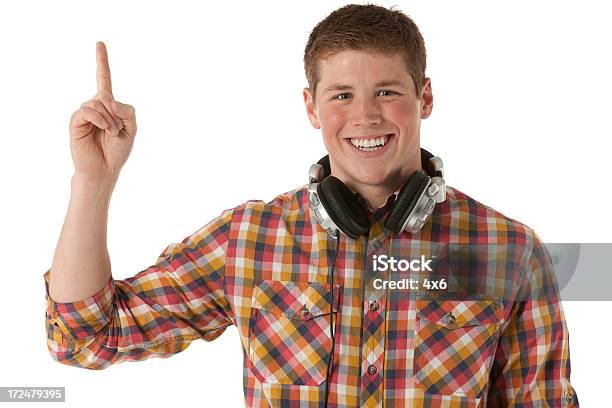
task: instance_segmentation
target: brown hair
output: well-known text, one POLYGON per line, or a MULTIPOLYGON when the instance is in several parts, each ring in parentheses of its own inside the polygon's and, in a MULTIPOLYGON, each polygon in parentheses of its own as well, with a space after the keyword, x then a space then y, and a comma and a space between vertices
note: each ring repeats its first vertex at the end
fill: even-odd
POLYGON ((337 9, 316 25, 310 34, 304 53, 304 66, 306 77, 314 99, 317 85, 320 79, 318 61, 344 50, 354 50, 385 53, 389 54, 400 52, 404 59, 415 86, 417 99, 419 98, 421 89, 425 82, 426 52, 423 38, 416 24, 406 15, 400 11, 369 4, 350 4, 337 9))

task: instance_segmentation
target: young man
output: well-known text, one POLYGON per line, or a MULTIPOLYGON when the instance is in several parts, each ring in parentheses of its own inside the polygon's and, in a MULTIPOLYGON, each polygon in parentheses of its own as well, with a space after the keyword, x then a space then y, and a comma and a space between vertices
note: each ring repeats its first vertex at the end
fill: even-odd
POLYGON ((440 163, 420 149, 420 121, 430 115, 433 104, 431 81, 425 77, 425 47, 417 26, 403 13, 371 5, 347 5, 333 12, 312 30, 304 55, 308 86, 303 93, 307 114, 313 126, 321 131, 330 157, 311 169, 311 184, 280 195, 270 202, 251 201, 223 213, 180 243, 168 246, 153 265, 128 279, 112 279, 106 247, 106 217, 112 189, 131 149, 136 129, 134 108, 114 101, 105 47, 98 43, 98 94, 76 111, 71 120, 71 148, 75 165, 70 206, 51 269, 45 274, 48 306, 47 314, 48 344, 53 357, 62 363, 97 370, 118 362, 168 356, 183 350, 195 339, 215 340, 230 325, 237 325, 243 345, 245 402, 248 407, 334 406, 349 407, 424 407, 579 406, 570 383, 568 337, 550 258, 534 231, 444 184, 440 163))

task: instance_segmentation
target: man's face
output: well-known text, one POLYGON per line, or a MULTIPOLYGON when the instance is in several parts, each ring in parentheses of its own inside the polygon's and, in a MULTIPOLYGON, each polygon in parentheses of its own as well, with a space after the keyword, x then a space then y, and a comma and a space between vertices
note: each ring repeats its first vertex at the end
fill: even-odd
POLYGON ((420 168, 420 121, 430 115, 433 101, 430 80, 426 79, 419 100, 413 82, 402 56, 398 53, 390 55, 361 51, 345 50, 319 61, 319 81, 316 92, 315 105, 310 89, 305 87, 303 94, 309 119, 314 128, 322 130, 324 142, 329 154, 333 174, 354 190, 360 191, 365 187, 380 187, 393 191, 403 183, 413 171, 420 168))

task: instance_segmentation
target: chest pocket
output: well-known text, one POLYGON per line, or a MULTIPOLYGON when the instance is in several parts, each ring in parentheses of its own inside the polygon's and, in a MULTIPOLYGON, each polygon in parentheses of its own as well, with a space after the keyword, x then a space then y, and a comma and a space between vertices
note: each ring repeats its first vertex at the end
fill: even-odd
POLYGON ((425 392, 431 394, 456 395, 471 397, 479 397, 487 383, 503 318, 503 308, 500 299, 479 295, 466 295, 448 293, 435 298, 425 296, 417 300, 417 318, 414 363, 415 381, 423 387, 425 392))
MULTIPOLYGON (((330 308, 332 297, 331 284, 321 282, 296 282, 265 280, 255 286, 252 297, 249 333, 249 357, 251 370, 260 382, 284 384, 307 385, 313 386, 322 384, 326 379, 328 363, 332 347, 330 332, 330 308)), ((335 326, 338 303, 339 286, 335 284, 333 308, 335 326)))

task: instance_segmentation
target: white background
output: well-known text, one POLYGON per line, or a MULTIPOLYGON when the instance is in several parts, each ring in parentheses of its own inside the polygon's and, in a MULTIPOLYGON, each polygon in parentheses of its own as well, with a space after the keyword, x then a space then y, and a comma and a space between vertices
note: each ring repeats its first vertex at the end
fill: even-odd
MULTIPOLYGON (((254 198, 266 200, 306 182, 308 166, 325 153, 319 132, 309 125, 300 93, 306 82, 301 61, 308 34, 315 24, 344 2, 237 2, 128 4, 111 1, 90 3, 13 1, 0 4, 0 142, 2 282, 1 287, 0 386, 66 386, 69 407, 132 406, 242 406, 242 354, 235 326, 213 342, 196 341, 185 351, 171 358, 116 365, 101 371, 77 369, 54 362, 46 350, 43 274, 50 266, 69 199, 72 168, 67 127, 71 113, 95 93, 95 41, 104 40, 108 47, 115 97, 136 107, 139 128, 135 145, 114 192, 109 217, 109 247, 114 278, 126 278, 151 265, 167 244, 181 240, 224 210, 254 198)), ((610 101, 612 95, 609 11, 603 2, 518 1, 494 5, 487 1, 457 2, 395 1, 378 4, 395 5, 415 19, 424 36, 428 52, 427 75, 433 79, 434 114, 422 124, 421 145, 444 159, 448 183, 480 201, 534 228, 545 242, 610 242, 610 101)), ((564 302, 570 333, 572 380, 584 408, 605 406, 609 398, 609 354, 611 302, 564 302)))

